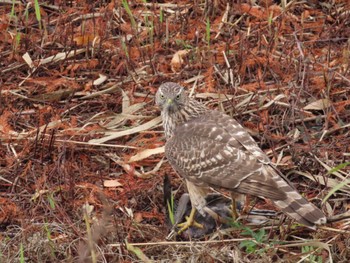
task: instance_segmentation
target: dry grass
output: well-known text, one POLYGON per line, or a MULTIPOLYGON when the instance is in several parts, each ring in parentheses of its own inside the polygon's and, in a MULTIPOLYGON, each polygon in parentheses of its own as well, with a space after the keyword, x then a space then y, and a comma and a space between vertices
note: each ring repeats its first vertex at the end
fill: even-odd
MULTIPOLYGON (((206 262, 346 262, 350 257, 348 250, 350 244, 349 219, 334 222, 314 232, 282 218, 274 225, 266 224, 260 240, 251 234, 245 236, 242 226, 219 231, 204 237, 200 242, 184 240, 165 241, 169 231, 166 223, 162 184, 164 175, 169 173, 178 192, 175 200, 184 192, 184 187, 162 155, 164 142, 158 111, 154 106, 153 97, 159 85, 166 81, 179 82, 210 107, 225 110, 248 128, 264 150, 305 196, 319 206, 330 191, 349 178, 349 165, 337 170, 330 169, 348 161, 350 155, 349 116, 350 92, 349 5, 342 1, 253 1, 204 1, 181 1, 177 3, 156 3, 116 1, 49 1, 38 5, 16 1, 0 1, 0 262, 136 262, 141 261, 206 262), (241 246, 248 240, 253 249, 248 251, 241 246)), ((329 217, 349 211, 350 186, 346 184, 331 195, 321 206, 329 217)), ((271 208, 269 203, 258 201, 256 208, 271 208)), ((256 234, 262 226, 249 226, 256 234)))

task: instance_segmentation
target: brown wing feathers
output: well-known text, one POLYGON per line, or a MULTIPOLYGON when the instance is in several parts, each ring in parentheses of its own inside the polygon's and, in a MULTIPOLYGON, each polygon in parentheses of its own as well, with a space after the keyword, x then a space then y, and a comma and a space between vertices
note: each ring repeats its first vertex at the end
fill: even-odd
POLYGON ((308 226, 325 223, 327 219, 322 212, 298 193, 294 188, 272 164, 270 160, 244 128, 236 121, 222 112, 209 110, 202 104, 187 97, 181 86, 175 83, 166 83, 161 85, 157 93, 156 102, 162 109, 163 124, 167 140, 165 152, 170 163, 177 172, 196 187, 208 186, 225 188, 233 192, 248 194, 269 198, 284 212, 299 222, 308 226))
POLYGON ((213 187, 221 187, 236 192, 269 198, 284 212, 301 223, 310 226, 317 224, 325 223, 326 219, 322 212, 303 197, 286 181, 281 176, 271 165, 269 160, 256 144, 250 136, 238 123, 234 123, 236 130, 231 127, 225 129, 221 128, 224 124, 219 122, 225 121, 227 123, 225 116, 219 119, 216 112, 192 120, 183 125, 179 126, 174 135, 168 142, 166 146, 167 157, 176 170, 183 176, 189 180, 196 182, 200 185, 207 184, 213 187))

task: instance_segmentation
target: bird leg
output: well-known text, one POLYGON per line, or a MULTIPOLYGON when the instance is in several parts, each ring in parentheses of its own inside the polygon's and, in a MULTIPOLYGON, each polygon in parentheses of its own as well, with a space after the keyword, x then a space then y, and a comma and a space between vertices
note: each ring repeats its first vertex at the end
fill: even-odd
POLYGON ((203 228, 203 225, 202 225, 198 223, 194 220, 195 216, 196 210, 202 214, 204 217, 205 213, 206 212, 202 211, 205 206, 206 206, 206 202, 205 198, 207 194, 208 190, 206 187, 200 187, 188 180, 186 180, 186 184, 188 192, 190 197, 191 203, 192 208, 189 216, 187 217, 185 222, 177 225, 177 226, 181 228, 181 229, 177 232, 180 233, 192 226, 199 228, 203 228))
MULTIPOLYGON (((251 197, 248 193, 246 196, 245 194, 245 200, 243 202, 243 207, 241 211, 241 214, 247 214, 245 215, 249 214, 249 213, 252 208, 251 206, 250 208, 251 201, 251 197)), ((253 206, 254 208, 254 205, 253 206)))
POLYGON ((196 222, 194 219, 196 211, 196 210, 193 206, 192 208, 189 216, 186 216, 186 221, 177 225, 181 229, 178 232, 179 235, 181 233, 190 227, 192 226, 195 227, 199 228, 203 228, 203 225, 196 222))
POLYGON ((237 209, 236 198, 238 197, 237 194, 236 194, 232 192, 231 191, 232 207, 232 217, 234 221, 238 219, 239 215, 237 211, 237 209))

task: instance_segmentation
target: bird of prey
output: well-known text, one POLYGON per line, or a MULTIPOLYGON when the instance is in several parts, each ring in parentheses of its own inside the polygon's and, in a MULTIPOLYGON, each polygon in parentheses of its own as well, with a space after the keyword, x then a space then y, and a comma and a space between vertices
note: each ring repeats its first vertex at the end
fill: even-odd
POLYGON ((225 189, 236 194, 248 194, 270 199, 282 211, 300 223, 310 227, 326 223, 326 218, 323 212, 304 198, 276 168, 250 135, 237 121, 222 112, 208 109, 205 105, 187 96, 182 86, 172 82, 168 82, 161 85, 156 94, 156 103, 161 109, 161 113, 166 139, 165 154, 169 162, 175 171, 185 179, 190 197, 193 209, 187 222, 182 227, 188 228, 193 222, 195 210, 203 214, 206 205, 205 196, 209 187, 225 189))

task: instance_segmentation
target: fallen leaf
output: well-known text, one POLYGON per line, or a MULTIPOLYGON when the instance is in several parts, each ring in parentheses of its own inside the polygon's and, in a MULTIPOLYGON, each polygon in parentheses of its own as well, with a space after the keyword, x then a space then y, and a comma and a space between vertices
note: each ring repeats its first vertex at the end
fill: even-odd
POLYGON ((170 64, 173 72, 177 72, 181 70, 183 63, 184 65, 184 60, 183 58, 191 51, 187 50, 180 50, 176 52, 173 57, 170 64))
POLYGON ((75 42, 77 46, 85 46, 93 42, 97 42, 97 44, 100 40, 100 37, 95 35, 96 34, 90 34, 88 35, 83 35, 75 37, 74 37, 73 41, 75 42))
POLYGON ((305 110, 323 110, 330 107, 331 105, 331 101, 327 99, 319 99, 321 100, 317 100, 313 102, 312 102, 303 108, 305 110))
POLYGON ((96 86, 101 84, 107 80, 107 76, 103 75, 104 74, 99 74, 99 78, 93 81, 93 85, 94 85, 96 86))
POLYGON ((161 117, 159 116, 155 118, 148 122, 135 127, 130 129, 116 132, 112 132, 108 133, 111 134, 98 139, 93 139, 89 141, 89 143, 100 144, 105 142, 111 140, 127 135, 129 135, 140 132, 146 130, 148 130, 154 127, 160 123, 161 123, 161 117))
POLYGON ((39 64, 42 65, 49 63, 53 63, 64 60, 70 58, 75 57, 82 53, 86 51, 86 48, 81 48, 83 49, 73 50, 71 51, 67 53, 68 52, 64 52, 58 53, 52 56, 46 58, 40 59, 39 64))
POLYGON ((141 172, 139 172, 136 170, 135 170, 133 166, 124 162, 124 161, 119 158, 114 158, 113 156, 109 155, 110 158, 119 165, 123 168, 126 173, 131 174, 131 173, 135 175, 140 178, 149 178, 156 174, 159 170, 164 160, 163 157, 152 170, 146 172, 142 171, 143 169, 143 167, 141 167, 141 172))
POLYGON ((152 149, 147 149, 137 153, 137 154, 133 156, 129 159, 128 163, 139 161, 149 157, 149 156, 157 154, 164 153, 164 146, 163 146, 161 147, 160 147, 152 149))
POLYGON ((28 53, 27 51, 22 57, 31 69, 34 68, 34 64, 29 54, 28 53))
POLYGON ((134 213, 134 220, 138 223, 139 223, 143 220, 143 216, 142 213, 138 212, 136 213, 134 213))

